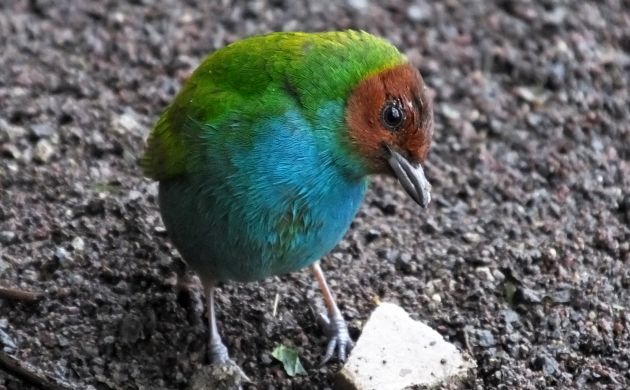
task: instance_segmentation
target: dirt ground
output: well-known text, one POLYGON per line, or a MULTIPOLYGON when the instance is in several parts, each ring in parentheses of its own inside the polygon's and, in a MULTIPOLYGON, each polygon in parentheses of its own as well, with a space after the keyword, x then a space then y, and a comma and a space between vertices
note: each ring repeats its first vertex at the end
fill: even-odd
MULTIPOLYGON (((376 178, 361 210, 344 241, 322 262, 355 338, 378 300, 396 302, 475 357, 479 367, 473 389, 627 389, 630 383, 630 0, 582 1, 388 1, 380 5, 354 0, 342 5, 331 1, 264 1, 140 0, 128 1, 14 0, 0 2, 0 286, 43 292, 44 296, 37 304, 0 299, 0 346, 8 354, 86 389, 185 389, 193 373, 204 363, 205 330, 195 314, 200 304, 186 288, 185 272, 166 235, 156 207, 156 186, 143 178, 136 163, 149 128, 202 56, 230 42, 255 33, 286 30, 364 29, 391 39, 418 66, 435 94, 436 133, 427 173, 433 185, 433 204, 422 211, 392 179, 376 178)), ((259 283, 222 286, 219 295, 219 323, 233 357, 256 383, 251 389, 330 389, 338 364, 316 367, 326 339, 315 320, 318 289, 307 271, 259 283), (270 353, 279 343, 296 346, 309 375, 289 378, 270 353), (279 299, 276 317, 271 313, 276 295, 279 299)), ((0 370, 0 389, 23 390, 32 387, 0 370)))

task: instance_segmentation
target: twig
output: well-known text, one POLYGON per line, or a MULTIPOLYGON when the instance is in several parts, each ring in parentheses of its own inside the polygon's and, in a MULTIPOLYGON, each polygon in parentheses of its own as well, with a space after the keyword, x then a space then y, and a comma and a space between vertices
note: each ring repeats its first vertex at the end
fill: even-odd
POLYGON ((9 300, 22 301, 29 303, 34 303, 41 299, 43 294, 12 288, 0 287, 0 299, 5 299, 9 300))
POLYGON ((467 327, 466 326, 463 328, 464 344, 465 345, 467 352, 471 355, 469 356, 474 356, 472 347, 471 346, 470 340, 467 327))
POLYGON ((55 378, 45 373, 40 369, 34 367, 29 364, 12 357, 0 350, 0 368, 10 374, 41 389, 48 390, 75 390, 78 388, 73 385, 55 378))
POLYGON ((276 293, 273 306, 273 312, 272 316, 275 318, 277 313, 277 310, 279 302, 279 295, 280 294, 276 293))

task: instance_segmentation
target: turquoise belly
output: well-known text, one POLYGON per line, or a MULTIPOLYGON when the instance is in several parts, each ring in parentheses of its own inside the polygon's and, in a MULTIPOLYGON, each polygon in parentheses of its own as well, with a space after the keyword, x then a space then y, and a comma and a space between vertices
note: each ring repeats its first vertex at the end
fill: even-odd
POLYGON ((258 280, 269 276, 293 271, 306 267, 333 249, 347 230, 363 199, 367 185, 367 179, 347 179, 345 174, 335 162, 333 156, 322 151, 322 147, 309 138, 309 130, 285 125, 300 118, 283 118, 283 121, 271 121, 260 132, 270 136, 258 138, 252 150, 230 145, 219 145, 221 150, 211 151, 213 158, 208 160, 207 171, 181 178, 160 183, 160 206, 164 222, 171 238, 186 262, 204 279, 210 281, 238 280, 243 281, 258 280))

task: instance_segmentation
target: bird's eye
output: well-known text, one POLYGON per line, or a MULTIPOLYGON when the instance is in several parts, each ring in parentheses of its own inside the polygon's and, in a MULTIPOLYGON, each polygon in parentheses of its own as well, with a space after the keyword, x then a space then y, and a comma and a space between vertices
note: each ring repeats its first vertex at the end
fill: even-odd
POLYGON ((387 101, 381 111, 381 121, 383 125, 387 128, 392 131, 397 131, 404 121, 404 112, 400 104, 396 101, 387 101))

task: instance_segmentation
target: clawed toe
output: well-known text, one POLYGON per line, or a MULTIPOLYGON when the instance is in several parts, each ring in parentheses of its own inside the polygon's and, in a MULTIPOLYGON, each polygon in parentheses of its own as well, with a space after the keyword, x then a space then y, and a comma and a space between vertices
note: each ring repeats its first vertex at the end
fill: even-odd
POLYGON ((324 314, 320 314, 320 321, 322 324, 329 339, 325 353, 320 365, 321 366, 325 365, 336 353, 338 360, 342 362, 346 360, 348 353, 354 345, 348 331, 347 325, 340 313, 335 313, 329 317, 324 314))
POLYGON ((230 361, 229 354, 226 346, 219 340, 211 340, 208 345, 208 360, 210 364, 215 365, 219 365, 227 363, 230 361))

